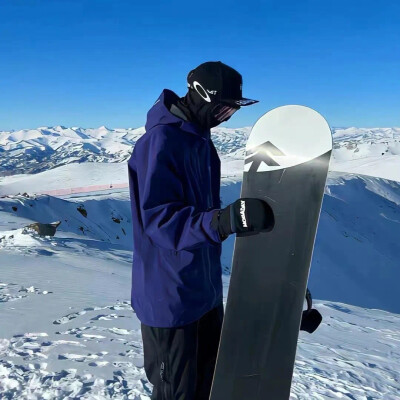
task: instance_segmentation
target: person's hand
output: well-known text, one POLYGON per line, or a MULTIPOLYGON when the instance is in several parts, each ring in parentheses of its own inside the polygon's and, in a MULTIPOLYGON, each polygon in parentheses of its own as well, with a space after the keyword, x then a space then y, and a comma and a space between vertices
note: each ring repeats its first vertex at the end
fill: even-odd
POLYGON ((272 231, 275 222, 273 212, 269 204, 262 200, 254 198, 240 198, 225 208, 218 211, 216 214, 214 223, 218 230, 221 238, 223 240, 231 234, 236 233, 242 236, 254 234, 263 231, 272 231))

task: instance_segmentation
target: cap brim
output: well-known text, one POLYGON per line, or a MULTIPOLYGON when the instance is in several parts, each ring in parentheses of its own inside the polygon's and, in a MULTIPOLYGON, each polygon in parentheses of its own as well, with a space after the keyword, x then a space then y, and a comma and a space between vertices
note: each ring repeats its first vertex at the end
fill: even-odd
POLYGON ((235 100, 231 99, 226 99, 222 100, 222 101, 235 106, 241 106, 239 107, 246 106, 250 106, 260 101, 246 98, 242 98, 242 99, 235 100))

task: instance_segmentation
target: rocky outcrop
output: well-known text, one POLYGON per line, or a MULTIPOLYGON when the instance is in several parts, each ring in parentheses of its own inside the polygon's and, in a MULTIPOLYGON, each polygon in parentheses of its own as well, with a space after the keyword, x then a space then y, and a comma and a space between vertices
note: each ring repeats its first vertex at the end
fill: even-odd
POLYGON ((26 227, 34 230, 41 236, 54 236, 59 225, 60 225, 61 221, 56 221, 58 222, 51 223, 45 224, 47 223, 42 223, 38 222, 31 224, 26 227))

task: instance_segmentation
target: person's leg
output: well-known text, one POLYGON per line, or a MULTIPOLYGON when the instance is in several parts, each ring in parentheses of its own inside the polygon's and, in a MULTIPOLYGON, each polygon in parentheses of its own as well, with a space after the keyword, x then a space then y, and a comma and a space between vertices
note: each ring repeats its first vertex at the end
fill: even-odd
POLYGON ((223 303, 219 307, 215 308, 201 318, 199 322, 198 333, 198 346, 197 369, 197 380, 195 400, 207 400, 209 399, 215 366, 219 344, 224 313, 223 303))
POLYGON ((141 324, 144 353, 144 365, 146 374, 149 380, 154 386, 152 400, 194 400, 194 396, 196 387, 197 363, 197 328, 198 322, 193 323, 179 328, 155 328, 141 324))

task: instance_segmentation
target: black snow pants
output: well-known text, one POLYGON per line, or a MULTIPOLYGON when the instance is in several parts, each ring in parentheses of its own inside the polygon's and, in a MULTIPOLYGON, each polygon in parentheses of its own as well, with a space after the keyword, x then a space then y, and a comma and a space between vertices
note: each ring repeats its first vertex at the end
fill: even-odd
POLYGON ((158 328, 141 325, 144 353, 144 366, 147 377, 154 386, 151 399, 156 400, 208 400, 209 398, 221 332, 224 310, 222 304, 210 311, 197 321, 181 327, 173 328, 158 328))

